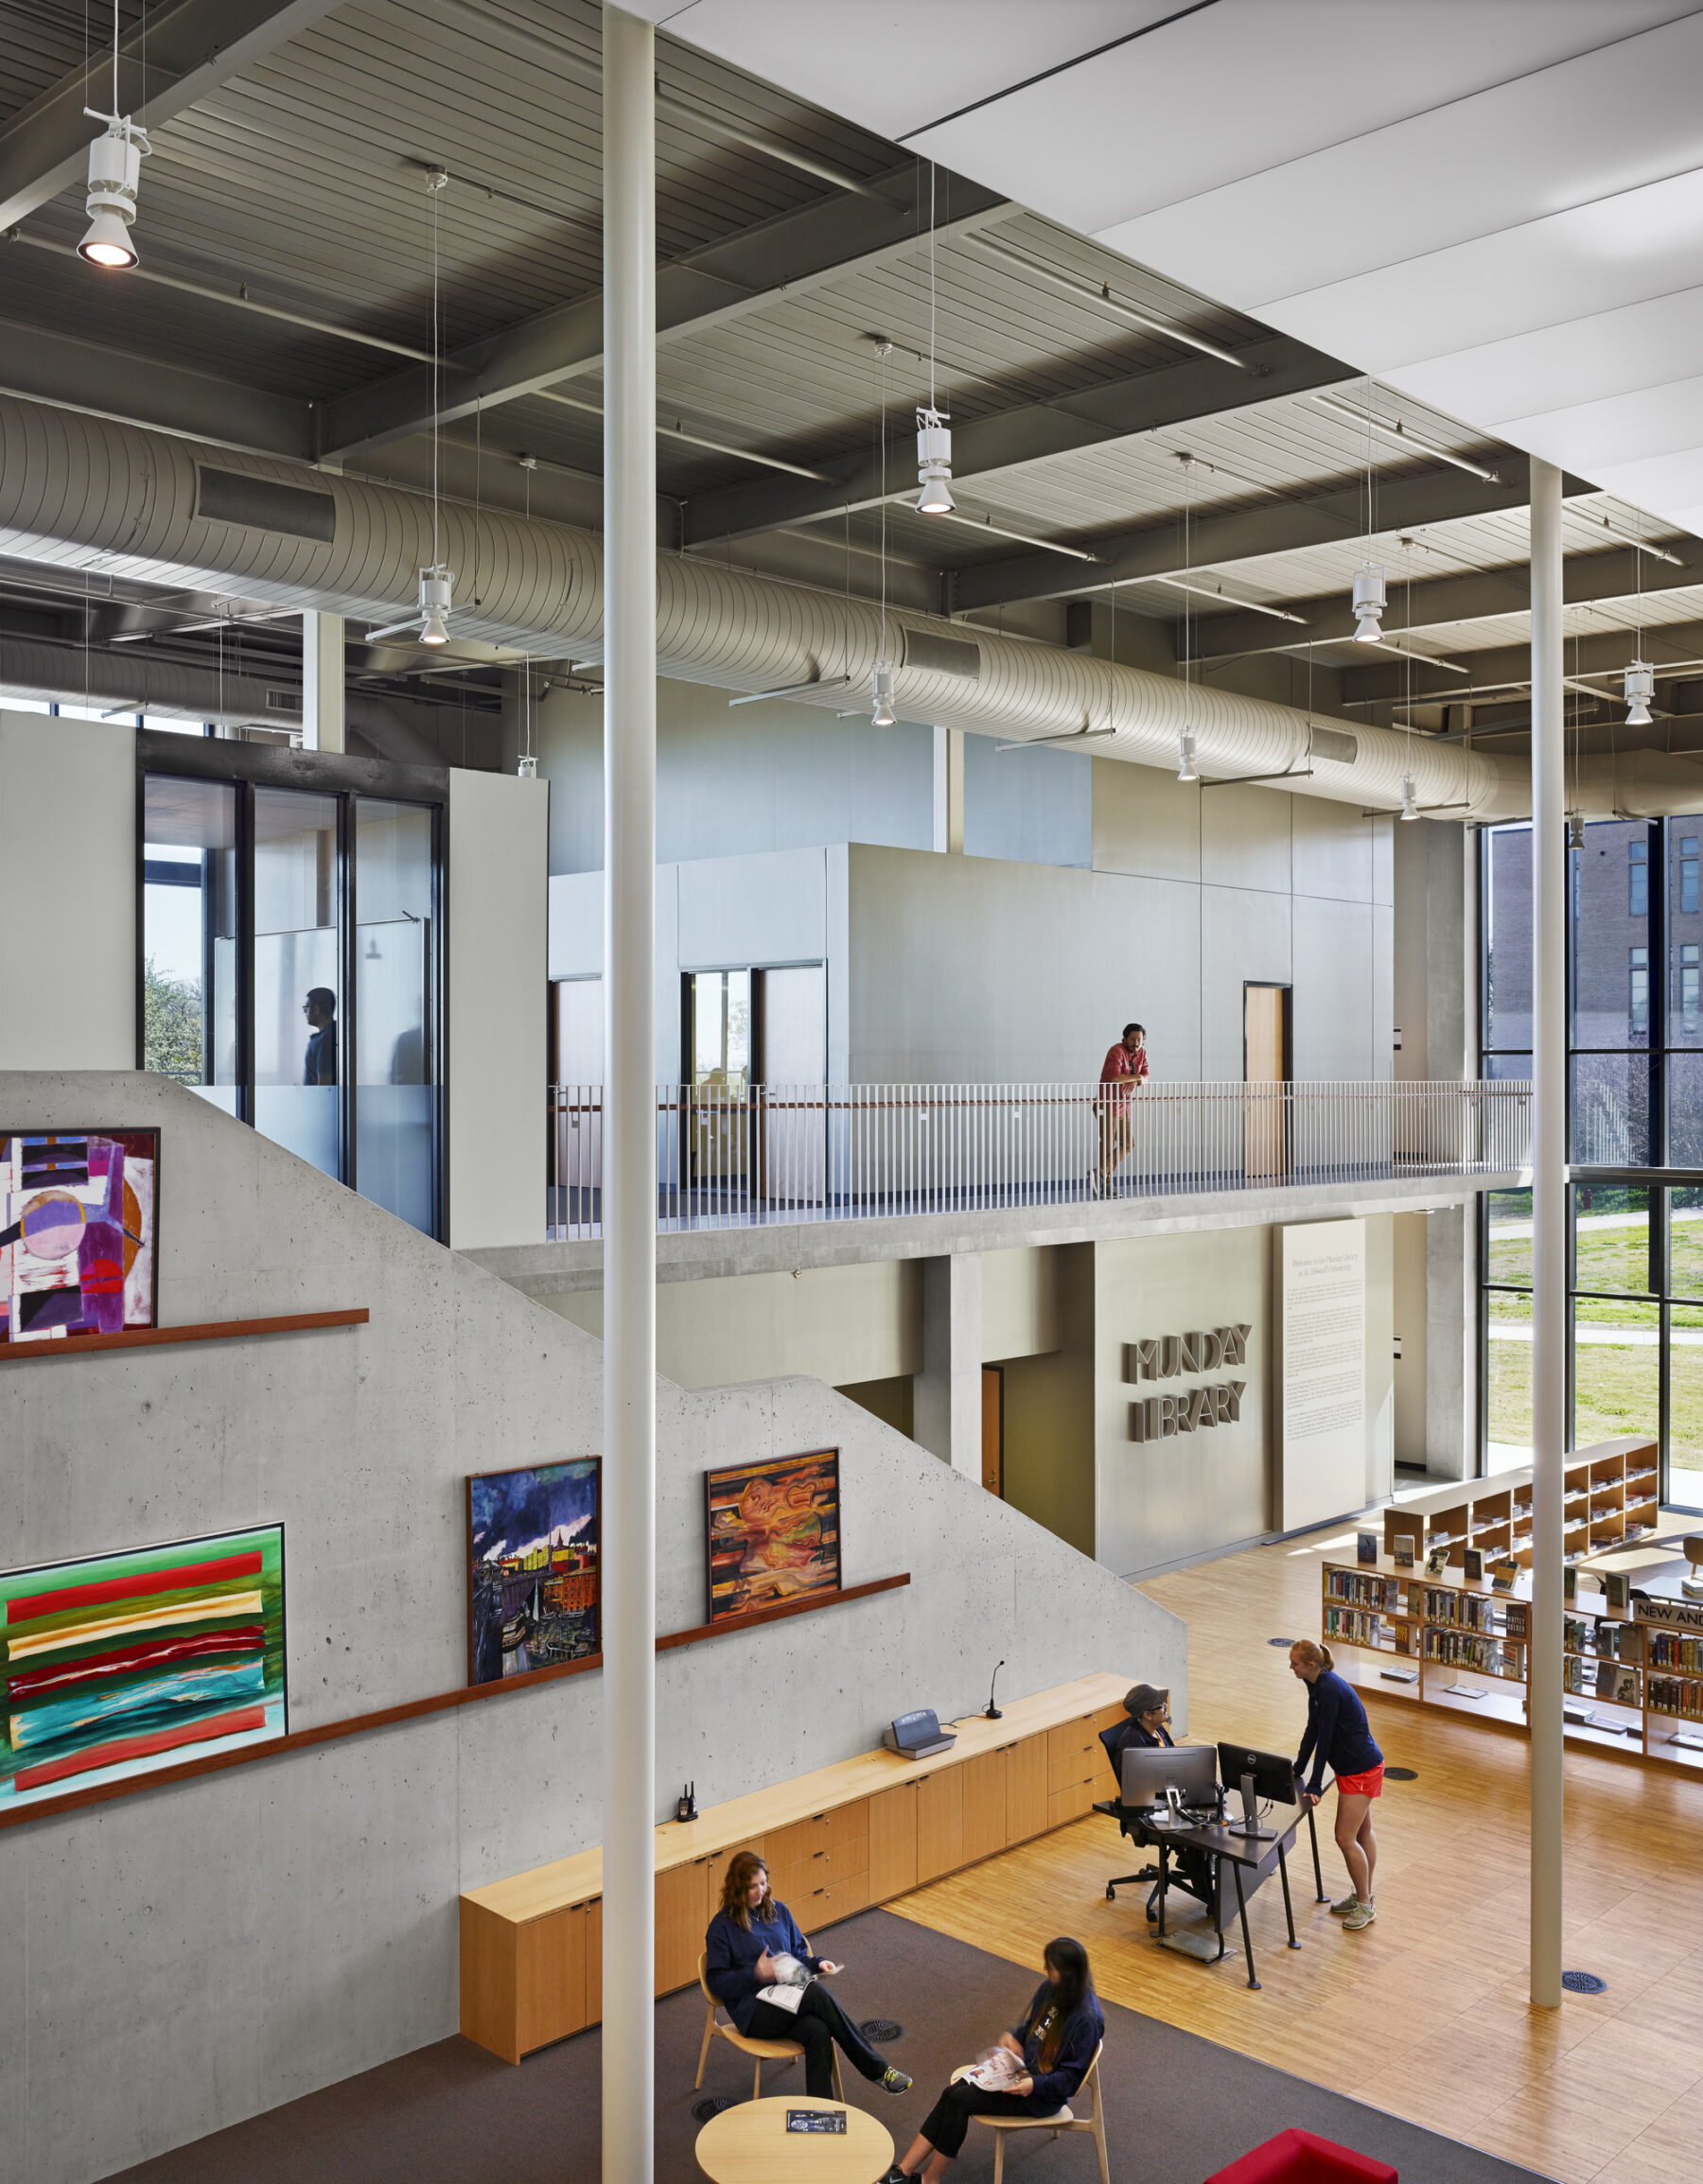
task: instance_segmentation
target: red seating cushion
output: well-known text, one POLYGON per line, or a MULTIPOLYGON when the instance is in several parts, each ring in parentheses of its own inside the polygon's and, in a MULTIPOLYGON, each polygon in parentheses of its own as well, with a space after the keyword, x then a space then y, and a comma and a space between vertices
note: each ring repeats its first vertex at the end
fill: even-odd
POLYGON ((1398 2184, 1397 2171, 1384 2162, 1300 2129, 1290 2127, 1215 2174, 1205 2184, 1398 2184))

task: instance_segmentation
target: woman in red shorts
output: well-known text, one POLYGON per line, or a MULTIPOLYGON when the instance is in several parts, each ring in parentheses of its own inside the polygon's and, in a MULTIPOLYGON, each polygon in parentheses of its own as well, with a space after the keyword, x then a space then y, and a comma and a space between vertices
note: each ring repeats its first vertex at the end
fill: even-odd
POLYGON ((1349 1872, 1351 1895, 1331 1906, 1332 1913, 1343 1917, 1345 1931, 1360 1931, 1376 1920, 1374 1890, 1377 1846, 1371 1818, 1372 1801, 1381 1794, 1384 1769, 1382 1754, 1371 1736, 1364 1707, 1352 1686, 1337 1673, 1329 1648, 1300 1639, 1290 1650, 1290 1669, 1308 1688, 1308 1714, 1306 1733, 1295 1764, 1297 1777, 1303 1777, 1309 1756, 1313 1758, 1312 1781, 1303 1790, 1308 1807, 1321 1802, 1325 1767, 1334 1772, 1339 1796, 1334 1836, 1349 1872))

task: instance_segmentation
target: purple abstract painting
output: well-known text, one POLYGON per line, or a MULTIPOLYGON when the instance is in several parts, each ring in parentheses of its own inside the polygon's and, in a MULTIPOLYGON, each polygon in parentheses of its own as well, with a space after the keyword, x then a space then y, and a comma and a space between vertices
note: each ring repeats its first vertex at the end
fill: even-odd
POLYGON ((159 1144, 157 1129, 0 1134, 0 1343, 109 1334, 156 1323, 155 1219, 159 1144))

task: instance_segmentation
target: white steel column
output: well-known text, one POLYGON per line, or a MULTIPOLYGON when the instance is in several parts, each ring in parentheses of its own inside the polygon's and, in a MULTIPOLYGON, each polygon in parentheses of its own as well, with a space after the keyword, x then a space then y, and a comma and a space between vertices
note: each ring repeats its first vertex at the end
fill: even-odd
POLYGON ((1530 1765, 1530 1995, 1534 2005, 1557 2008, 1561 2003, 1563 1875, 1563 1520, 1566 1419, 1565 1129, 1567 860, 1564 806, 1561 473, 1535 457, 1531 464, 1531 600, 1533 848, 1533 1060, 1534 1096, 1533 1589, 1529 1655, 1530 1765))
POLYGON ((605 1063, 603 1184, 605 1320, 602 1564, 604 1849, 602 2173, 606 2184, 649 2184, 654 2173, 655 1489, 656 1471, 655 1243, 658 1201, 654 976, 656 671, 655 261, 654 28, 608 5, 604 9, 605 682, 605 1063))
POLYGON ((317 610, 305 610, 302 619, 304 748, 341 753, 345 750, 344 617, 317 610))

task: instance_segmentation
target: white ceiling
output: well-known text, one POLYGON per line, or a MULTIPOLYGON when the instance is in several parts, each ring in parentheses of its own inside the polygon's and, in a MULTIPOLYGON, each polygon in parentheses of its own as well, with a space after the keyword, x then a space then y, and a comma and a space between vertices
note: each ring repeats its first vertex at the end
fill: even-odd
POLYGON ((628 1, 677 36, 937 159, 1171 277, 1345 359, 1447 413, 1554 462, 1691 532, 1703 529, 1703 0, 639 0, 628 1))

